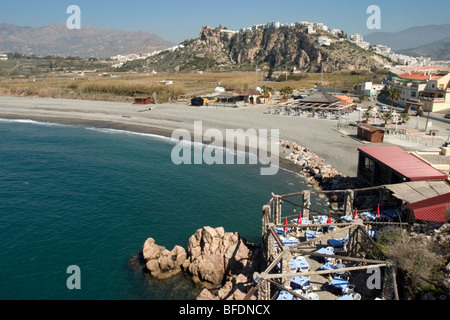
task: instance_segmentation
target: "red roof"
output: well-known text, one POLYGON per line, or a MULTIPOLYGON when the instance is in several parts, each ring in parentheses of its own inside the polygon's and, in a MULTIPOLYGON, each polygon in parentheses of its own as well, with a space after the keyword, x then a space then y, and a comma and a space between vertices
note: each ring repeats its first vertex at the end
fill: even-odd
POLYGON ((420 201, 410 204, 405 206, 413 210, 416 221, 417 220, 429 221, 440 222, 447 222, 446 217, 446 213, 450 205, 450 193, 442 195, 420 201))
POLYGON ((410 73, 406 73, 398 75, 399 79, 400 78, 411 80, 428 80, 430 77, 431 74, 432 77, 438 75, 435 73, 431 73, 430 75, 427 74, 423 72, 412 72, 410 73))
POLYGON ((373 146, 359 147, 358 150, 381 162, 388 167, 397 172, 411 181, 436 180, 446 180, 448 175, 438 170, 419 158, 407 152, 403 148, 393 145, 391 146, 373 146))

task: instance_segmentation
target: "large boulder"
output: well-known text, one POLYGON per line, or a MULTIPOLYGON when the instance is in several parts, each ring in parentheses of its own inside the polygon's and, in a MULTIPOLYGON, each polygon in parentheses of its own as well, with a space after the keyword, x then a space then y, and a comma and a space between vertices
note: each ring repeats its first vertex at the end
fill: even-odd
POLYGON ((251 258, 251 251, 247 246, 244 240, 236 233, 226 233, 222 227, 213 228, 207 226, 198 230, 190 238, 188 244, 188 252, 189 258, 183 265, 187 272, 192 276, 193 280, 207 288, 211 288, 222 284, 227 274, 238 273, 247 267, 251 258))
POLYGON ((167 250, 165 247, 157 245, 153 238, 148 238, 145 242, 143 248, 143 257, 146 263, 146 267, 150 274, 155 277, 161 279, 166 279, 174 276, 182 271, 181 265, 185 262, 187 256, 186 252, 184 248, 180 246, 175 246, 172 251, 167 250))

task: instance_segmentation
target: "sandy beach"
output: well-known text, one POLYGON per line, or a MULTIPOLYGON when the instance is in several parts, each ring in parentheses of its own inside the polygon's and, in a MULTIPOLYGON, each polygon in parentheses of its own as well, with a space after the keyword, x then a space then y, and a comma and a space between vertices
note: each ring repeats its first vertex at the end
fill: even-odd
MULTIPOLYGON (((336 120, 315 119, 305 117, 275 116, 268 113, 270 105, 260 105, 237 108, 206 106, 200 107, 192 107, 182 103, 173 103, 150 105, 141 105, 129 103, 45 98, 0 96, 0 118, 21 119, 26 119, 66 124, 80 124, 146 133, 156 134, 170 137, 175 129, 186 129, 193 133, 194 121, 202 121, 203 131, 211 128, 218 129, 223 132, 227 129, 268 129, 279 129, 280 139, 294 141, 304 147, 308 147, 315 154, 323 158, 325 162, 344 175, 351 177, 356 177, 358 157, 357 147, 365 144, 338 131, 336 120)), ((284 160, 281 154, 280 166, 292 170, 295 166, 284 160)), ((350 127, 345 130, 352 134, 356 134, 357 129, 350 127)))
MULTIPOLYGON (((194 125, 194 121, 202 121, 203 130, 214 128, 225 132, 226 129, 279 129, 280 139, 292 140, 303 146, 308 148, 340 172, 348 176, 355 176, 357 163, 357 147, 363 144, 337 132, 337 121, 315 119, 300 117, 276 116, 268 114, 269 105, 259 105, 239 108, 217 107, 191 107, 181 103, 173 103, 153 105, 140 105, 128 103, 62 99, 1 96, 0 101, 0 118, 26 119, 67 124, 83 124, 146 133, 156 134, 170 137, 175 129, 186 129, 192 132, 194 125)), ((279 166, 291 168, 288 163, 281 161, 279 166)))

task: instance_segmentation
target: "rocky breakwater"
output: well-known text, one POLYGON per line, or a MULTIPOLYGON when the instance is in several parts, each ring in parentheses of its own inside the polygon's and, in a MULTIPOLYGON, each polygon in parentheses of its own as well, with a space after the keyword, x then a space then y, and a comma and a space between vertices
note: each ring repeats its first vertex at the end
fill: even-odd
POLYGON ((150 274, 160 279, 166 279, 175 275, 182 271, 189 275, 192 279, 202 290, 197 298, 201 300, 230 299, 240 300, 244 298, 251 286, 253 273, 259 270, 259 247, 249 243, 237 233, 226 232, 222 227, 214 228, 206 226, 196 231, 189 239, 187 251, 178 245, 171 251, 155 244, 154 238, 150 238, 144 243, 143 254, 146 267, 150 274))
POLYGON ((301 173, 306 179, 310 188, 318 190, 339 190, 352 189, 356 187, 356 183, 354 179, 346 176, 339 172, 329 164, 325 163, 324 159, 313 153, 309 148, 301 146, 293 141, 281 140, 280 143, 280 156, 295 165, 293 169, 297 172, 301 173))

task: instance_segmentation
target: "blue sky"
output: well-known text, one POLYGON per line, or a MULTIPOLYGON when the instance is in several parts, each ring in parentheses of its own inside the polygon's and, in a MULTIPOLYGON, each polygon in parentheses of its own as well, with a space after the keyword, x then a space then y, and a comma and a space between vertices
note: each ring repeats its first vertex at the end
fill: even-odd
POLYGON ((13 1, 2 1, 0 5, 0 22, 33 27, 44 26, 55 23, 65 23, 69 16, 66 12, 68 5, 78 5, 81 10, 81 26, 94 26, 108 29, 135 30, 146 30, 172 42, 178 43, 186 39, 194 38, 199 35, 201 26, 206 25, 215 27, 221 24, 232 30, 273 21, 284 23, 303 21, 322 22, 332 28, 339 28, 349 34, 357 32, 366 35, 376 30, 367 29, 366 22, 371 15, 365 12, 370 5, 378 5, 381 10, 381 31, 393 32, 416 26, 450 23, 450 0, 434 0, 430 6, 430 1, 404 0, 340 0, 305 1, 301 0, 229 0, 225 1, 203 0, 62 0, 15 0, 13 1))

